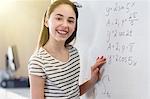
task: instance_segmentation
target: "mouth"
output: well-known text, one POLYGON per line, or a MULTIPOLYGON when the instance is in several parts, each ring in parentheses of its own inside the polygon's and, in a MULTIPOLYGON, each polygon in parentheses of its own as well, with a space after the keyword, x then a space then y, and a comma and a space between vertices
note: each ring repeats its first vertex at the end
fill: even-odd
POLYGON ((61 35, 65 35, 69 33, 68 32, 64 30, 57 30, 57 33, 61 35))

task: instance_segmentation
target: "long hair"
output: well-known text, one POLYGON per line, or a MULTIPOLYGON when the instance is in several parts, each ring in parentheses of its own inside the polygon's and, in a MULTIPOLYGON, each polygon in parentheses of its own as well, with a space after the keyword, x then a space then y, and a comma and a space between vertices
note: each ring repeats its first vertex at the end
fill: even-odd
POLYGON ((55 9, 56 8, 60 5, 62 4, 66 4, 71 6, 73 9, 75 13, 76 17, 76 24, 75 29, 71 36, 66 40, 65 45, 66 46, 70 44, 68 43, 70 43, 76 38, 77 26, 78 14, 78 10, 75 4, 72 2, 68 0, 56 0, 55 2, 51 3, 51 4, 48 8, 45 14, 44 13, 44 17, 42 21, 42 26, 40 34, 38 43, 37 48, 39 48, 43 46, 47 43, 48 40, 50 35, 49 34, 49 28, 45 26, 44 22, 45 24, 45 19, 49 19, 49 18, 51 14, 55 9))

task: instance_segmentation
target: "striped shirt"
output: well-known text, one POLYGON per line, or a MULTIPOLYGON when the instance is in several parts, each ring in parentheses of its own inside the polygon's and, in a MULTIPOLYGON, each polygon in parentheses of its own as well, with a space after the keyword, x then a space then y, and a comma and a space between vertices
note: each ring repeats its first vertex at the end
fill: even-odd
POLYGON ((67 62, 62 62, 53 57, 43 48, 42 47, 32 55, 29 61, 28 68, 28 70, 29 74, 36 75, 41 77, 45 79, 45 87, 44 89, 45 99, 79 99, 80 92, 79 89, 79 80, 80 64, 79 60, 80 61, 78 52, 76 48, 70 45, 68 48, 69 54, 69 58, 67 62))

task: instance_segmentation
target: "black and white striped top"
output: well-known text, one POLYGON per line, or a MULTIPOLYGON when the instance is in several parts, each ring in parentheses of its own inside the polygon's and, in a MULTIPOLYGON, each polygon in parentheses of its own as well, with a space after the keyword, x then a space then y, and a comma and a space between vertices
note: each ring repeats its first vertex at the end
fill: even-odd
POLYGON ((69 60, 66 62, 62 62, 58 60, 53 57, 43 48, 42 47, 32 55, 29 61, 28 68, 29 74, 36 75, 41 77, 45 79, 45 99, 79 99, 80 92, 79 89, 79 80, 80 64, 80 60, 78 52, 76 48, 70 45, 68 48, 69 52, 69 60))

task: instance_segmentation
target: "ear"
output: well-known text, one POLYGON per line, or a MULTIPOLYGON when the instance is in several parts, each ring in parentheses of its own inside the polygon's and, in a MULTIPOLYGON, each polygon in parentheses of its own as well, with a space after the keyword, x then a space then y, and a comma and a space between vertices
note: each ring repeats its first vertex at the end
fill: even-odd
POLYGON ((45 18, 44 23, 44 24, 48 29, 48 20, 49 19, 45 18))

